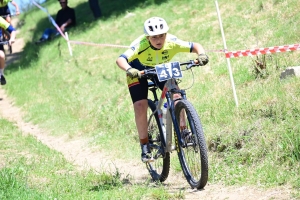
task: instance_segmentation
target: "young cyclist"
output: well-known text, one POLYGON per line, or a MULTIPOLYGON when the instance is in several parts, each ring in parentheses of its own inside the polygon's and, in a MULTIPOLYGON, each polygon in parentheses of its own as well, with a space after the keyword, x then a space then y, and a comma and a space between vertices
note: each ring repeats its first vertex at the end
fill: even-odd
POLYGON ((16 9, 16 15, 20 14, 18 4, 16 3, 12 0, 0 0, 0 16, 2 16, 6 15, 6 22, 7 20, 10 24, 11 20, 10 15, 11 15, 10 8, 9 10, 8 4, 9 2, 13 3, 11 4, 14 5, 16 9))
MULTIPOLYGON (((135 120, 137 129, 139 136, 142 151, 141 158, 143 162, 149 162, 152 158, 149 143, 147 129, 147 113, 148 103, 147 99, 148 93, 148 84, 146 79, 141 79, 141 75, 140 71, 146 68, 153 67, 158 64, 167 63, 172 59, 174 55, 180 52, 192 52, 197 54, 201 66, 205 65, 210 61, 203 48, 199 43, 183 41, 168 33, 169 28, 165 20, 159 17, 153 17, 146 20, 144 24, 144 34, 132 42, 129 49, 124 52, 121 56, 117 58, 116 63, 122 70, 126 71, 128 88, 132 99, 135 115, 135 120)), ((152 81, 158 85, 161 90, 163 89, 165 82, 159 82, 157 77, 152 81)), ((179 98, 178 96, 174 96, 174 98, 179 98)))
MULTIPOLYGON (((10 23, 7 22, 4 18, 0 17, 0 27, 9 32, 10 34, 10 41, 9 39, 10 46, 15 40, 16 32, 15 30, 10 23)), ((5 56, 4 49, 3 45, 0 45, 0 81, 1 85, 5 85, 6 84, 6 80, 4 76, 5 60, 5 56)))

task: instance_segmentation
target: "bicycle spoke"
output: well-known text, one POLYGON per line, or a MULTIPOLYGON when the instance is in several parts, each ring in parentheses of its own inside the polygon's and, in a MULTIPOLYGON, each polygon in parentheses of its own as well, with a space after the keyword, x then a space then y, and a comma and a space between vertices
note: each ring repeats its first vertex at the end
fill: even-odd
POLYGON ((194 188, 202 188, 206 185, 208 177, 208 166, 207 155, 206 144, 200 120, 195 110, 191 104, 186 100, 182 100, 177 103, 175 110, 175 115, 177 123, 180 125, 180 135, 182 139, 183 143, 179 147, 178 154, 181 165, 186 178, 190 185, 194 188))
POLYGON ((162 143, 161 137, 162 133, 161 132, 162 130, 160 126, 160 122, 157 114, 156 112, 153 116, 152 114, 155 110, 156 109, 155 105, 152 101, 148 100, 148 109, 147 113, 148 125, 148 135, 150 146, 151 152, 154 159, 154 162, 150 162, 146 163, 147 168, 151 176, 154 181, 161 181, 161 182, 165 181, 168 176, 169 172, 170 164, 170 157, 169 153, 165 153, 163 147, 164 146, 162 143))

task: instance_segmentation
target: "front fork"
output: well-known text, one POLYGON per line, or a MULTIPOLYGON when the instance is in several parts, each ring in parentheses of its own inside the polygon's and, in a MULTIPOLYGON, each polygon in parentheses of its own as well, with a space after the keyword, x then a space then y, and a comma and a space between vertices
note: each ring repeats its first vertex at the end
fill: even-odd
MULTIPOLYGON (((181 136, 180 124, 178 124, 178 123, 175 116, 175 102, 182 99, 186 99, 186 92, 183 90, 173 89, 170 91, 166 92, 166 100, 167 98, 169 112, 167 112, 167 120, 166 141, 168 142, 167 145, 167 152, 170 152, 175 149, 172 146, 172 125, 173 123, 175 133, 176 133, 178 139, 179 140, 174 142, 176 143, 175 146, 179 141, 179 146, 185 146, 185 143, 181 136), (176 93, 181 94, 181 98, 179 99, 172 100, 171 96, 176 93), (171 121, 170 119, 171 117, 171 121)), ((176 148, 178 148, 178 146, 176 146, 176 148)))

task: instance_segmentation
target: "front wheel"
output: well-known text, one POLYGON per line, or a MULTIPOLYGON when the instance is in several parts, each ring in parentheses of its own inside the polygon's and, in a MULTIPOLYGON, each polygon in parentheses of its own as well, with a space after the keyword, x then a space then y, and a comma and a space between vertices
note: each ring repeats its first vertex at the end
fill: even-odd
POLYGON ((176 133, 175 136, 176 144, 176 148, 181 166, 184 174, 188 182, 192 188, 200 189, 204 188, 207 182, 208 178, 208 160, 206 144, 205 138, 202 126, 198 115, 195 109, 189 101, 185 100, 181 100, 176 103, 175 109, 175 114, 176 120, 180 130, 181 139, 180 143, 176 133))
MULTIPOLYGON (((9 41, 10 39, 10 35, 6 30, 5 32, 2 28, 3 39, 6 41, 9 41)), ((12 45, 8 44, 8 50, 11 55, 12 53, 12 45)))
POLYGON ((169 152, 165 152, 165 143, 163 135, 162 130, 157 112, 154 114, 152 113, 156 110, 156 106, 152 100, 148 100, 148 108, 147 112, 148 126, 148 134, 151 152, 153 156, 154 160, 154 162, 147 162, 146 165, 149 172, 153 180, 162 182, 166 180, 169 174, 170 164, 170 154, 169 152))
POLYGON ((11 55, 12 53, 12 45, 8 44, 8 50, 11 55))

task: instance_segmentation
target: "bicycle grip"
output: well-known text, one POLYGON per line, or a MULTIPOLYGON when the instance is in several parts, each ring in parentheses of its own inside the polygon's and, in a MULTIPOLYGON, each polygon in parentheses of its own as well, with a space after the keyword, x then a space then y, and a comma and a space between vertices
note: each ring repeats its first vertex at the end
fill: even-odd
POLYGON ((199 64, 200 64, 199 60, 197 58, 196 60, 195 58, 194 63, 198 65, 199 64))

